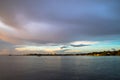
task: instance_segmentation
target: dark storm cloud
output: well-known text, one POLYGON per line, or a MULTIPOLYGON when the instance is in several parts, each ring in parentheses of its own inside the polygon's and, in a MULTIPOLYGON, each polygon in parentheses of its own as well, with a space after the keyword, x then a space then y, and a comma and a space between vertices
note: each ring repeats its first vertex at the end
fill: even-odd
POLYGON ((68 46, 64 46, 60 47, 60 49, 64 49, 70 47, 68 46))
POLYGON ((82 47, 89 46, 91 45, 87 45, 81 44, 79 45, 70 45, 73 47, 82 47))
MULTIPOLYGON (((8 32, 7 36, 11 37, 13 39, 20 40, 25 42, 46 43, 64 43, 73 41, 84 40, 95 40, 99 37, 102 40, 106 40, 109 38, 104 36, 109 36, 113 38, 113 36, 120 35, 120 4, 120 0, 1 0, 0 3, 0 20, 4 23, 10 27, 15 28, 17 28, 14 30, 18 33, 9 34, 8 32), (13 34, 17 34, 15 35, 13 37, 13 34)), ((5 32, 5 33, 10 31, 5 31, 6 28, 0 30, 1 31, 5 32)), ((2 35, 0 34, 0 36, 4 36, 2 35)))
POLYGON ((68 49, 70 47, 80 47, 91 46, 91 45, 82 44, 76 45, 72 44, 70 45, 66 45, 59 48, 62 49, 68 49))

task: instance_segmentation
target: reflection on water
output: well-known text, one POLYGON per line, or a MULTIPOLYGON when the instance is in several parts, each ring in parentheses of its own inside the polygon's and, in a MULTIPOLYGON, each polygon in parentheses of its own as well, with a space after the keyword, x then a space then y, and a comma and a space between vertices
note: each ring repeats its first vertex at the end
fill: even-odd
POLYGON ((1 56, 0 59, 0 80, 120 80, 120 67, 119 69, 120 63, 120 57, 100 57, 77 56, 73 56, 67 57, 69 56, 57 57, 33 57, 11 56, 1 56))

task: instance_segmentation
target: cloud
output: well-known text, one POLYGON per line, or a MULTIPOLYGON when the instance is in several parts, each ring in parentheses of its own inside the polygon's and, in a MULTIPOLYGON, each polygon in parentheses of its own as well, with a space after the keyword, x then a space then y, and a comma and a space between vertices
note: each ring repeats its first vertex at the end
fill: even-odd
POLYGON ((70 46, 75 47, 80 47, 91 46, 95 44, 98 44, 100 42, 96 41, 73 41, 75 42, 71 42, 70 45, 70 46))
POLYGON ((97 41, 73 41, 75 42, 71 42, 70 44, 75 45, 90 45, 100 43, 97 41))
POLYGON ((81 44, 79 45, 70 45, 73 47, 80 47, 91 46, 89 45, 85 45, 81 44))
POLYGON ((68 48, 68 46, 61 46, 63 47, 59 47, 62 49, 68 48))
MULTIPOLYGON (((35 1, 29 0, 2 0, 0 4, 0 39, 13 43, 18 44, 16 43, 22 44, 29 43, 27 44, 36 43, 40 44, 55 43, 68 43, 74 41, 84 41, 107 40, 112 39, 112 40, 116 39, 120 39, 120 38, 113 36, 119 36, 120 34, 120 13, 119 9, 120 7, 119 3, 120 1, 118 0, 111 1, 105 0, 98 1, 94 0, 88 1, 90 0, 84 0, 86 1, 80 0, 81 1, 75 0, 56 0, 58 1, 53 0, 49 1, 50 0, 33 0, 35 1)), ((93 43, 86 42, 86 44, 75 44, 78 45, 90 45, 93 43)))
POLYGON ((12 54, 15 52, 15 45, 11 44, 12 43, 5 42, 0 40, 0 55, 5 54, 3 55, 12 54))
MULTIPOLYGON (((67 50, 65 49, 70 49, 72 47, 81 47, 90 46, 100 43, 99 41, 75 41, 73 42, 67 43, 66 45, 59 47, 62 49, 67 50)), ((61 43, 61 45, 62 45, 62 44, 61 43)))
POLYGON ((2 49, 6 50, 4 49, 10 49, 10 50, 15 48, 15 45, 12 44, 7 42, 3 41, 0 40, 0 50, 4 50, 2 49))

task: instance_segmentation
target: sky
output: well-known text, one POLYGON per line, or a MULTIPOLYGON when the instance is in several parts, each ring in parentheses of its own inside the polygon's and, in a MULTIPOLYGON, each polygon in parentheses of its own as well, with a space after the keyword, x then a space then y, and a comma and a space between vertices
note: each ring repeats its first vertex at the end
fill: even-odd
POLYGON ((111 50, 116 49, 116 50, 120 49, 120 0, 0 0, 0 54, 16 54, 20 53, 21 54, 25 52, 30 52, 34 51, 40 53, 71 53, 83 53, 99 51, 111 50))

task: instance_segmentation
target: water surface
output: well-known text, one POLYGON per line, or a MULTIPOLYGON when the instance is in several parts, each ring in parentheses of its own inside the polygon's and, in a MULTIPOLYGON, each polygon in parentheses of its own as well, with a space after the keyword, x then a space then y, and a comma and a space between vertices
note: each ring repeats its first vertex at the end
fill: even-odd
POLYGON ((61 56, 63 57, 56 56, 52 57, 48 56, 44 57, 26 56, 27 57, 19 56, 0 56, 0 80, 120 80, 120 57, 115 56, 105 57, 99 57, 81 56, 61 56))

